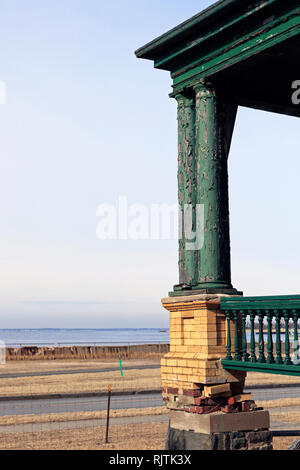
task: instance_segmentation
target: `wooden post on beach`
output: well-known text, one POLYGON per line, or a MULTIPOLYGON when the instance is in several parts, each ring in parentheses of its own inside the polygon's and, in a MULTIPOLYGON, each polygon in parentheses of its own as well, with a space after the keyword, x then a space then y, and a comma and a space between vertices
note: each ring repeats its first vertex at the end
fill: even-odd
POLYGON ((105 442, 108 443, 109 427, 110 408, 111 390, 111 385, 109 385, 108 388, 108 396, 107 413, 106 431, 106 438, 105 442))

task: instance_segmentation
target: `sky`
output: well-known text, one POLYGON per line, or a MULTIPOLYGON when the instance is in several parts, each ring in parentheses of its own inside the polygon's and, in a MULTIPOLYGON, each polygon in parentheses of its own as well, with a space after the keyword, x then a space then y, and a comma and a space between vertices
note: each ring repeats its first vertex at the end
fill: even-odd
MULTIPOLYGON (((135 50, 213 3, 209 1, 153 0, 108 1, 98 0, 1 0, 0 37, 0 80, 6 84, 6 103, 0 106, 0 328, 66 328, 167 327, 169 314, 161 306, 161 301, 178 281, 177 240, 100 240, 97 236, 97 208, 103 203, 117 205, 120 196, 126 197, 129 204, 177 204, 177 128, 175 100, 170 99, 171 79, 168 72, 154 69, 151 61, 137 60, 135 50)), ((232 284, 246 295, 300 294, 300 267, 299 122, 297 118, 240 108, 233 139, 229 163, 232 269, 232 284)))

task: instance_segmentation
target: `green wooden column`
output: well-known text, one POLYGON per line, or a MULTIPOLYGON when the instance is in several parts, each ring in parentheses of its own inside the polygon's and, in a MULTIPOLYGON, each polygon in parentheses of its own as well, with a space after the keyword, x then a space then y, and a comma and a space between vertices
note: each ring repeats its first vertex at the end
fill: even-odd
POLYGON ((227 153, 226 148, 223 122, 221 116, 221 110, 218 104, 216 93, 212 86, 202 84, 195 86, 196 114, 196 136, 195 153, 197 173, 197 204, 204 204, 204 245, 201 251, 198 276, 198 287, 211 288, 231 288, 230 259, 229 224, 228 193, 227 153))
POLYGON ((204 293, 223 293, 234 294, 238 293, 231 284, 229 219, 228 186, 228 155, 236 116, 237 106, 224 104, 211 84, 200 81, 191 88, 187 89, 185 94, 176 95, 178 106, 178 118, 179 164, 178 177, 179 205, 182 211, 185 204, 191 204, 193 208, 193 230, 196 230, 196 206, 200 214, 204 215, 203 221, 198 227, 202 227, 201 243, 201 247, 192 251, 187 249, 187 241, 183 234, 183 223, 181 229, 181 238, 179 242, 179 285, 175 286, 173 295, 181 292, 185 294, 189 290, 204 293))
POLYGON ((197 264, 198 260, 196 250, 190 250, 188 244, 190 240, 186 239, 185 226, 187 222, 186 218, 191 217, 191 230, 195 229, 195 217, 196 189, 195 170, 194 147, 195 125, 195 107, 193 98, 185 96, 184 94, 178 94, 176 98, 178 105, 178 199, 180 212, 179 239, 179 282, 181 287, 186 288, 190 288, 197 283, 197 264))

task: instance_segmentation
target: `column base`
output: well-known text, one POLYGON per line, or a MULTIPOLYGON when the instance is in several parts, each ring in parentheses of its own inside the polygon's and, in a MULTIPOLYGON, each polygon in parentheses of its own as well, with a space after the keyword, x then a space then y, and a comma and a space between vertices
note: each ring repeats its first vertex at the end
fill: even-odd
POLYGON ((186 296, 193 295, 218 294, 222 294, 230 296, 243 296, 243 292, 237 290, 237 289, 230 287, 201 287, 197 286, 193 287, 186 287, 174 286, 174 290, 168 293, 169 297, 186 296))
POLYGON ((187 413, 180 411, 171 411, 168 435, 166 445, 166 450, 273 450, 272 443, 272 434, 269 430, 269 412, 262 410, 258 411, 237 413, 214 413, 207 415, 200 415, 187 413))

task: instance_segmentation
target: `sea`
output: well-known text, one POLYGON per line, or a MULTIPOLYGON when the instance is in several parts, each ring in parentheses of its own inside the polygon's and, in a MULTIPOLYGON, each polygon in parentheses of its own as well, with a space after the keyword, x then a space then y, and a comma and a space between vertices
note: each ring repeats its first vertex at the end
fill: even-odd
POLYGON ((85 346, 108 345, 122 345, 145 344, 150 344, 169 343, 169 330, 161 328, 152 328, 104 329, 68 329, 53 328, 49 329, 0 329, 0 340, 8 347, 35 346, 85 346))
MULTIPOLYGON (((169 330, 161 328, 145 328, 85 329, 55 328, 31 329, 0 329, 0 346, 3 342, 7 347, 36 346, 72 346, 121 345, 169 343, 169 330)), ((247 332, 247 342, 250 342, 250 332, 247 332)), ((264 339, 267 343, 267 334, 264 332, 264 339)), ((285 335, 281 335, 281 340, 284 342, 285 335)), ((276 335, 273 335, 273 342, 276 342, 276 335)), ((254 337, 258 342, 258 332, 254 337)))

